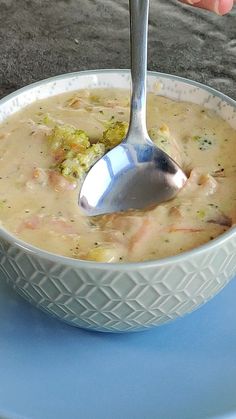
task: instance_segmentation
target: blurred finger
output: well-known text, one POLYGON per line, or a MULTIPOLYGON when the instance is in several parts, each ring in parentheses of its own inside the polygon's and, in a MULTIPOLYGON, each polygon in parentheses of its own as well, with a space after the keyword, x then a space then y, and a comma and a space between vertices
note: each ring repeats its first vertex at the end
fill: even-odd
POLYGON ((235 2, 234 0, 187 0, 183 2, 193 5, 197 7, 206 9, 212 11, 220 15, 223 15, 231 11, 232 8, 235 2))

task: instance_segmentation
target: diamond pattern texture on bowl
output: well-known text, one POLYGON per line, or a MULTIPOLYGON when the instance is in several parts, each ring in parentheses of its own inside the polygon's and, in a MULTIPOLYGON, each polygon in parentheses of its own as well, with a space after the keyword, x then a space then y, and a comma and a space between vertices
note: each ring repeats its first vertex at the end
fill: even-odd
POLYGON ((192 254, 178 262, 157 267, 141 265, 138 269, 130 265, 128 269, 123 271, 106 268, 102 269, 80 267, 76 268, 69 265, 56 263, 27 252, 1 239, 0 244, 0 273, 19 293, 31 302, 45 311, 73 325, 89 329, 114 332, 139 330, 162 324, 192 311, 215 295, 236 273, 236 237, 225 242, 224 246, 217 246, 197 254, 192 254))

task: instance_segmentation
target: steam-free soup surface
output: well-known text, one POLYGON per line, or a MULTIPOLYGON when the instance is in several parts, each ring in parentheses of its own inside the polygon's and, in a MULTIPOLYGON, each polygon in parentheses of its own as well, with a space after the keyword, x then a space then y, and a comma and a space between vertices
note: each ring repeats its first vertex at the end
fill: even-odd
POLYGON ((94 162, 108 150, 121 141, 126 134, 129 116, 129 91, 114 89, 85 90, 64 94, 34 103, 8 119, 0 127, 0 221, 3 227, 21 239, 38 247, 54 253, 74 258, 108 262, 141 261, 166 257, 194 248, 213 239, 231 227, 236 221, 236 155, 235 151, 236 133, 229 125, 213 112, 194 104, 171 101, 154 93, 148 95, 148 125, 149 133, 154 142, 172 156, 184 169, 189 176, 188 182, 176 198, 151 210, 139 212, 132 211, 125 213, 88 218, 81 214, 77 204, 80 185, 85 174, 94 162))

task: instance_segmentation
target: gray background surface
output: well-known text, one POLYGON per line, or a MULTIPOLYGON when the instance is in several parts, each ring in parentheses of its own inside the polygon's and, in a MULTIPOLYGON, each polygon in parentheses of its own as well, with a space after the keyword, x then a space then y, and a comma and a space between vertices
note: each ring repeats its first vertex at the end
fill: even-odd
MULTIPOLYGON (((4 96, 14 90, 34 81, 58 74, 85 69, 106 68, 129 68, 129 33, 128 0, 0 0, 0 96, 4 96)), ((236 79, 236 9, 229 15, 222 17, 183 5, 175 0, 151 0, 149 47, 149 69, 171 73, 183 76, 207 83, 236 99, 235 83, 236 79)))

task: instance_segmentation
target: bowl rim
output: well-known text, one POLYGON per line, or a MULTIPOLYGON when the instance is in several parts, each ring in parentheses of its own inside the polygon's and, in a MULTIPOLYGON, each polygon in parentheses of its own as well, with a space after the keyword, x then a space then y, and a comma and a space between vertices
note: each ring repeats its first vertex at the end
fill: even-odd
MULTIPOLYGON (((27 253, 46 260, 77 268, 87 268, 103 270, 115 270, 126 271, 130 270, 163 267, 172 264, 178 264, 188 259, 202 254, 224 245, 225 242, 235 236, 236 230, 236 226, 234 226, 222 234, 211 241, 192 249, 173 256, 168 257, 155 260, 149 260, 141 262, 118 262, 114 263, 90 261, 72 258, 60 255, 41 249, 22 240, 16 237, 0 225, 0 240, 2 238, 11 244, 27 253)), ((57 80, 64 79, 69 79, 75 77, 96 74, 117 73, 130 74, 130 69, 94 69, 92 70, 85 70, 74 72, 66 73, 50 77, 27 85, 3 97, 0 101, 0 111, 3 104, 16 97, 20 94, 32 89, 57 80)), ((236 101, 223 93, 202 83, 176 75, 153 71, 147 71, 148 75, 163 78, 170 79, 185 83, 202 89, 222 99, 227 103, 236 109, 236 101)))

